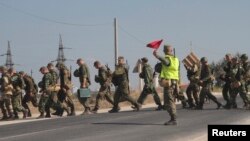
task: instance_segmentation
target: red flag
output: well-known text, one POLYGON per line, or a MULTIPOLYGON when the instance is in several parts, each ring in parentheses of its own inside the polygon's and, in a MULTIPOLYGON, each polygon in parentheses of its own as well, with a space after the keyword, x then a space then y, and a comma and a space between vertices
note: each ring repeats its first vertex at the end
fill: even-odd
POLYGON ((147 47, 155 49, 158 49, 160 46, 163 40, 157 40, 152 42, 151 41, 148 45, 147 43, 147 47))

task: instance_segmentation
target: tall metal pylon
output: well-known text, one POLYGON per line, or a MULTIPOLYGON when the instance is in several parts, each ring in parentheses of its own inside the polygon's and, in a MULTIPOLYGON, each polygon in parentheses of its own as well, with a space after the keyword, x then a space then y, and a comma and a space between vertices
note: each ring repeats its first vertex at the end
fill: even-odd
POLYGON ((68 60, 70 61, 74 61, 70 59, 66 59, 64 53, 64 49, 70 49, 72 48, 68 48, 64 47, 64 46, 62 42, 62 38, 60 33, 59 36, 59 46, 58 55, 56 60, 50 62, 52 62, 63 63, 68 60))
POLYGON ((5 65, 9 70, 9 68, 13 68, 14 64, 15 65, 12 60, 12 56, 11 52, 10 41, 8 41, 7 53, 5 54, 0 55, 1 56, 6 56, 6 61, 5 65))

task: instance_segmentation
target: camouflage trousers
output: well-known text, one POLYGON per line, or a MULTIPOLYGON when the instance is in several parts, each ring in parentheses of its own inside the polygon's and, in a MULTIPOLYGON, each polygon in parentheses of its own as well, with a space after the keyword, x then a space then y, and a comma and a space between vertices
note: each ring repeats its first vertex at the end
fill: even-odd
POLYGON ((158 94, 154 86, 152 85, 154 84, 149 84, 151 85, 144 85, 144 87, 137 101, 139 104, 143 104, 148 94, 152 94, 155 102, 158 106, 162 106, 159 95, 158 94))
POLYGON ((12 107, 11 103, 12 95, 3 95, 1 100, 0 101, 0 108, 2 112, 4 118, 5 118, 9 117, 7 116, 12 117, 13 115, 12 109, 11 105, 12 107))
POLYGON ((198 106, 199 102, 199 97, 198 92, 199 94, 199 88, 198 84, 196 84, 190 83, 187 88, 186 91, 187 96, 188 100, 188 103, 190 107, 198 106), (195 101, 195 104, 194 103, 195 101))
POLYGON ((12 101, 13 111, 15 116, 18 117, 18 112, 25 112, 25 108, 21 105, 21 98, 22 92, 18 92, 20 93, 14 93, 12 97, 12 101))
POLYGON ((58 99, 62 106, 62 107, 66 108, 64 107, 70 107, 71 111, 70 115, 71 114, 75 114, 75 106, 73 101, 74 97, 74 96, 71 91, 72 90, 67 90, 66 92, 61 89, 58 93, 58 99))
POLYGON ((38 109, 40 113, 44 114, 45 112, 45 105, 46 105, 49 98, 49 96, 44 93, 43 93, 40 98, 38 105, 38 109))
POLYGON ((229 108, 231 104, 232 94, 232 90, 229 82, 225 82, 227 83, 223 86, 222 93, 223 97, 226 102, 226 105, 225 106, 229 108))
POLYGON ((231 104, 233 108, 237 108, 236 98, 238 94, 239 94, 243 101, 245 105, 246 106, 250 105, 250 100, 248 96, 247 97, 246 87, 245 89, 245 84, 243 84, 238 88, 236 88, 232 89, 232 91, 231 104))
POLYGON ((211 84, 207 84, 203 86, 202 87, 200 94, 200 98, 199 107, 202 108, 203 108, 203 105, 205 101, 206 96, 218 105, 221 105, 218 101, 216 97, 212 94, 212 90, 211 89, 212 85, 211 84))
POLYGON ((105 86, 101 86, 98 93, 96 97, 96 101, 95 108, 98 109, 99 109, 99 105, 100 101, 104 98, 111 104, 114 105, 114 102, 112 98, 111 99, 111 94, 110 87, 105 86))
POLYGON ((23 98, 22 101, 22 106, 26 109, 28 110, 28 116, 31 117, 32 116, 31 113, 30 109, 27 103, 30 102, 31 102, 34 107, 38 107, 37 96, 35 93, 32 93, 28 91, 26 91, 26 93, 23 98))
POLYGON ((45 102, 45 107, 46 115, 50 115, 50 108, 51 108, 56 111, 59 111, 60 112, 64 110, 68 111, 67 108, 68 107, 60 103, 57 96, 57 92, 51 92, 49 95, 49 96, 46 103, 45 102))
POLYGON ((166 87, 164 87, 164 106, 168 112, 171 118, 171 120, 176 120, 177 116, 175 101, 175 97, 174 92, 177 87, 178 87, 177 84, 174 84, 174 85, 166 87))
POLYGON ((119 102, 122 100, 124 100, 129 102, 136 107, 139 107, 139 105, 129 94, 129 87, 127 83, 126 84, 122 84, 117 86, 114 96, 114 105, 113 109, 117 110, 119 106, 119 102))

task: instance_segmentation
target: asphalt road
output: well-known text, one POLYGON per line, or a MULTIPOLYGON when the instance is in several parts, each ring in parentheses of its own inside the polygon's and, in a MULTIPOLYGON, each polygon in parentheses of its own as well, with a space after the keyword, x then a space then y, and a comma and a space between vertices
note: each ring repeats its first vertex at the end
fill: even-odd
MULTIPOLYGON (((64 141, 68 140, 75 141, 180 141, 187 140, 198 141, 207 140, 207 124, 250 124, 250 111, 241 109, 227 110, 223 109, 215 110, 216 105, 211 102, 211 104, 206 104, 203 110, 192 110, 182 109, 178 104, 178 126, 164 126, 163 123, 167 121, 169 117, 166 111, 155 111, 152 109, 144 109, 139 112, 130 111, 111 114, 107 113, 87 115, 87 116, 64 117, 60 118, 55 118, 47 120, 36 121, 0 126, 0 141, 64 141)), ((242 106, 241 102, 238 106, 242 106)), ((242 100, 238 101, 242 102, 242 100)))

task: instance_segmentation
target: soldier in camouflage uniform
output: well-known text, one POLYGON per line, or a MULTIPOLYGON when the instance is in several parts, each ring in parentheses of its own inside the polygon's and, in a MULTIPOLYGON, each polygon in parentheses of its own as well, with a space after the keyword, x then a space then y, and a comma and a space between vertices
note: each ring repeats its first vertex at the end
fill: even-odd
POLYGON ((75 114, 75 108, 73 100, 73 96, 72 91, 73 85, 71 81, 71 76, 70 72, 66 66, 62 63, 57 63, 57 65, 56 66, 59 71, 60 85, 60 89, 58 93, 58 98, 61 103, 66 103, 68 107, 70 107, 71 110, 70 111, 69 116, 74 116, 75 114))
POLYGON ((188 99, 189 108, 193 108, 197 106, 198 106, 199 102, 199 91, 200 89, 198 84, 199 78, 199 69, 197 65, 195 64, 191 67, 190 68, 185 65, 184 65, 187 71, 187 75, 188 79, 190 82, 186 90, 186 92, 188 99), (194 102, 195 100, 195 104, 194 102))
POLYGON ((100 63, 99 61, 95 61, 94 64, 94 66, 97 70, 98 68, 98 75, 95 76, 95 81, 100 84, 100 88, 98 93, 96 97, 96 101, 95 108, 91 111, 95 113, 98 111, 99 107, 100 100, 104 97, 110 104, 114 105, 113 99, 111 97, 111 78, 112 80, 111 76, 110 71, 106 70, 109 68, 107 68, 100 63))
POLYGON ((40 115, 38 118, 44 118, 44 114, 46 111, 46 113, 45 117, 49 118, 51 117, 50 112, 50 108, 52 108, 57 111, 59 111, 59 115, 62 116, 63 110, 59 102, 58 103, 57 95, 56 97, 57 93, 55 89, 54 91, 55 87, 55 83, 53 78, 51 74, 48 69, 49 68, 43 67, 41 67, 40 70, 40 72, 44 75, 41 82, 39 82, 39 87, 41 88, 40 92, 42 93, 41 96, 39 103, 39 110, 41 114, 40 115))
MULTIPOLYGON (((74 73, 75 77, 79 77, 80 84, 80 88, 88 88, 91 83, 90 80, 90 75, 88 67, 85 63, 83 59, 79 58, 77 61, 77 63, 79 67, 79 69, 74 72, 77 72, 77 76, 76 73, 74 73)), ((83 105, 84 109, 83 115, 87 114, 91 114, 90 110, 89 101, 90 98, 88 97, 80 97, 80 93, 78 90, 78 96, 79 102, 83 105)))
POLYGON ((232 106, 231 105, 230 101, 232 93, 231 86, 230 87, 231 83, 230 72, 232 68, 232 55, 230 54, 226 54, 225 57, 226 62, 226 66, 223 67, 224 72, 225 70, 225 75, 220 76, 221 80, 223 80, 225 83, 223 87, 222 92, 223 97, 226 102, 226 105, 225 103, 224 108, 228 109, 232 106))
POLYGON ((20 75, 17 73, 16 72, 13 68, 10 68, 8 71, 8 72, 10 75, 13 87, 12 105, 13 107, 14 119, 18 119, 19 118, 18 113, 19 112, 23 112, 23 118, 26 118, 27 116, 27 111, 21 104, 22 90, 24 87, 24 82, 20 75))
POLYGON ((137 101, 139 104, 143 104, 143 103, 145 100, 148 94, 153 94, 153 96, 155 103, 159 106, 155 109, 157 110, 159 110, 163 109, 163 107, 161 103, 160 98, 154 86, 153 81, 153 71, 152 67, 148 64, 148 59, 145 57, 144 57, 141 59, 142 63, 142 71, 139 75, 139 77, 143 79, 144 81, 144 86, 142 91, 137 101))
POLYGON ((33 78, 25 73, 26 72, 20 71, 19 73, 24 82, 25 86, 24 88, 25 92, 25 94, 22 100, 22 106, 26 109, 28 110, 28 115, 26 116, 31 117, 32 115, 30 109, 27 103, 30 102, 31 102, 34 107, 38 107, 37 96, 38 88, 33 78))
POLYGON ((241 60, 241 66, 243 67, 245 74, 246 89, 246 92, 248 92, 248 87, 250 84, 250 64, 248 60, 248 56, 246 54, 242 54, 240 58, 241 60))
POLYGON ((2 112, 3 115, 2 120, 7 120, 5 119, 13 118, 13 114, 11 105, 11 101, 13 88, 11 81, 11 79, 8 73, 7 74, 7 70, 6 67, 2 66, 0 66, 0 72, 2 75, 1 79, 0 80, 1 89, 0 90, 0 108, 2 112))
POLYGON ((119 112, 119 103, 121 99, 121 98, 129 102, 135 107, 136 111, 139 111, 141 107, 141 105, 136 102, 130 95, 129 88, 128 70, 125 66, 125 62, 124 57, 120 56, 119 58, 118 56, 118 64, 115 69, 115 70, 112 75, 112 80, 113 84, 117 87, 114 96, 114 107, 108 112, 110 113, 114 113, 119 112))
POLYGON ((201 63, 201 67, 200 78, 199 83, 202 87, 200 94, 200 101, 198 107, 195 109, 202 110, 203 108, 204 101, 206 96, 217 104, 217 108, 215 109, 219 109, 222 105, 212 93, 211 90, 212 82, 214 78, 213 78, 210 66, 208 65, 208 61, 206 57, 202 57, 200 61, 201 63))
POLYGON ((246 73, 242 66, 239 63, 238 65, 238 60, 237 58, 233 58, 232 61, 232 68, 230 74, 231 79, 232 83, 231 82, 232 96, 231 98, 232 108, 237 108, 236 98, 238 94, 239 94, 243 101, 245 105, 244 105, 247 109, 250 104, 250 101, 248 97, 247 96, 245 84, 246 84, 245 79, 245 73, 246 73))

